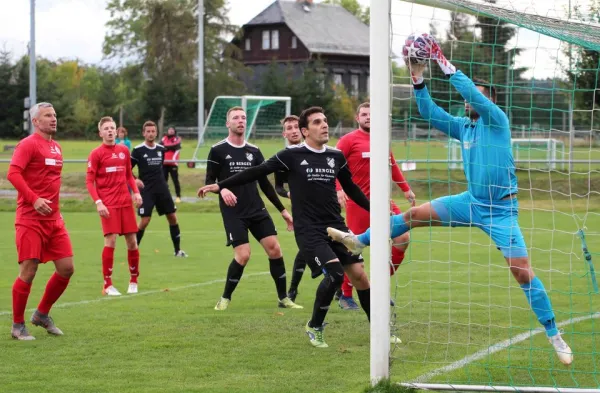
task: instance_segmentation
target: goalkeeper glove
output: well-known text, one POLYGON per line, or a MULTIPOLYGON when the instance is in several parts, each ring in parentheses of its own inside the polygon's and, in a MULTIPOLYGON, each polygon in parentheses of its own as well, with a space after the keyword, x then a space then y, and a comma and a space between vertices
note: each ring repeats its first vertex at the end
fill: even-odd
POLYGON ((449 77, 456 73, 456 67, 449 62, 444 55, 439 45, 433 37, 429 36, 431 40, 431 50, 430 57, 436 61, 445 75, 449 77))

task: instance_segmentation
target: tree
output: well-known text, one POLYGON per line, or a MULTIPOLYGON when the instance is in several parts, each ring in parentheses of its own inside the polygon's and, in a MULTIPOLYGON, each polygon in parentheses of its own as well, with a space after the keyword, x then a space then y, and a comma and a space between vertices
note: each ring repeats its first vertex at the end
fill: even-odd
MULTIPOLYGON (((197 7, 197 0, 111 0, 106 8, 111 12, 111 18, 107 25, 109 31, 106 36, 103 49, 106 56, 110 58, 118 58, 123 62, 140 66, 144 76, 142 89, 145 102, 147 117, 156 119, 164 113, 170 121, 190 121, 196 118, 197 88, 197 7)), ((234 33, 238 30, 230 24, 226 16, 225 0, 206 0, 204 11, 204 47, 205 97, 208 104, 218 94, 242 92, 243 84, 237 77, 244 67, 231 54, 234 50, 224 36, 234 33)))
POLYGON ((370 24, 370 7, 364 7, 356 0, 326 0, 322 2, 325 4, 333 4, 341 6, 354 15, 360 20, 364 23, 368 25, 370 24))
POLYGON ((0 96, 3 102, 8 103, 8 105, 0 105, 0 137, 7 138, 12 138, 24 135, 23 124, 23 99, 28 95, 27 86, 21 83, 19 69, 16 64, 13 64, 11 60, 11 53, 5 50, 0 50, 0 96))

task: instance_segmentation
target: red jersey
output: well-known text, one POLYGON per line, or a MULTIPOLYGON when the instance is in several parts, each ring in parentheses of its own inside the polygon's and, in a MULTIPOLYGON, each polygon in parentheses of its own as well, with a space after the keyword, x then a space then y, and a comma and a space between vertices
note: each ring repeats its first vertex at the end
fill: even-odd
MULTIPOLYGON (((165 135, 162 139, 161 144, 166 148, 165 157, 165 161, 170 160, 178 160, 179 158, 181 146, 181 138, 176 135, 171 136, 165 135)), ((178 166, 178 162, 164 162, 163 165, 168 166, 178 166)))
POLYGON ((52 139, 48 140, 39 134, 35 133, 20 141, 16 147, 11 160, 8 178, 18 191, 16 222, 24 219, 47 220, 57 220, 61 218, 59 208, 59 195, 61 184, 61 173, 63 165, 63 158, 59 144, 52 139), (43 216, 34 209, 33 204, 39 197, 52 201, 48 205, 52 210, 51 214, 43 216), (15 172, 20 172, 21 179, 15 179, 15 172))
POLYGON ((88 161, 88 166, 86 180, 88 191, 94 201, 101 200, 105 206, 117 208, 122 207, 127 207, 132 205, 132 200, 129 192, 128 185, 132 188, 135 193, 139 192, 132 174, 130 154, 128 148, 124 145, 110 145, 103 144, 91 152, 88 161))
MULTIPOLYGON (((352 174, 352 181, 357 184, 365 195, 370 199, 370 134, 359 129, 357 129, 343 136, 338 142, 336 148, 342 151, 348 163, 348 166, 352 174)), ((392 176, 392 180, 405 192, 411 190, 395 160, 392 153, 390 153, 390 161, 392 176)), ((336 189, 341 190, 339 183, 336 183, 336 189)), ((351 200, 347 202, 353 203, 351 200)))

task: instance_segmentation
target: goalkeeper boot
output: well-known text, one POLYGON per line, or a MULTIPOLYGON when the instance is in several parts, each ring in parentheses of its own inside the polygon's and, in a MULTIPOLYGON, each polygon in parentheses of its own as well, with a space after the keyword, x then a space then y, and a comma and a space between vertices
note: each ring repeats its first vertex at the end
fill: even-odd
POLYGON ((33 314, 31 318, 31 323, 36 326, 43 327, 50 334, 58 336, 63 335, 63 332, 57 327, 52 319, 49 315, 40 313, 37 309, 33 314))
POLYGON ((305 327, 305 330, 309 338, 310 342, 314 347, 321 348, 328 348, 328 344, 324 343, 323 335, 324 325, 319 328, 314 328, 310 327, 308 321, 305 327))
POLYGON ((573 354, 571 349, 567 343, 564 340, 560 334, 557 334, 548 338, 550 342, 554 348, 557 354, 560 361, 565 365, 570 365, 573 361, 573 354))
POLYGON ((30 334, 27 329, 24 323, 13 323, 11 331, 11 336, 15 339, 24 341, 28 341, 35 340, 35 337, 30 334))
POLYGON ((334 228, 328 227, 327 232, 330 238, 333 240, 343 244, 353 255, 357 255, 361 254, 366 245, 362 244, 358 239, 357 236, 351 233, 345 232, 339 230, 334 228))
POLYGON ((288 297, 282 298, 284 299, 279 300, 278 307, 281 308, 298 309, 302 309, 305 307, 296 304, 288 297))
POLYGON ((216 305, 214 309, 218 311, 222 311, 227 309, 229 305, 230 301, 231 300, 223 297, 221 297, 221 298, 216 305))

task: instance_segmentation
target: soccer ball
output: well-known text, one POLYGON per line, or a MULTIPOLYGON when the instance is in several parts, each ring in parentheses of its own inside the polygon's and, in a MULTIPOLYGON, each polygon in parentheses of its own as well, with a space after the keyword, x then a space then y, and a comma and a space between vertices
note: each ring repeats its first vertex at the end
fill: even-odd
POLYGON ((413 64, 426 65, 431 56, 432 45, 435 41, 434 37, 427 33, 413 33, 408 36, 403 47, 403 57, 408 59, 413 64))

